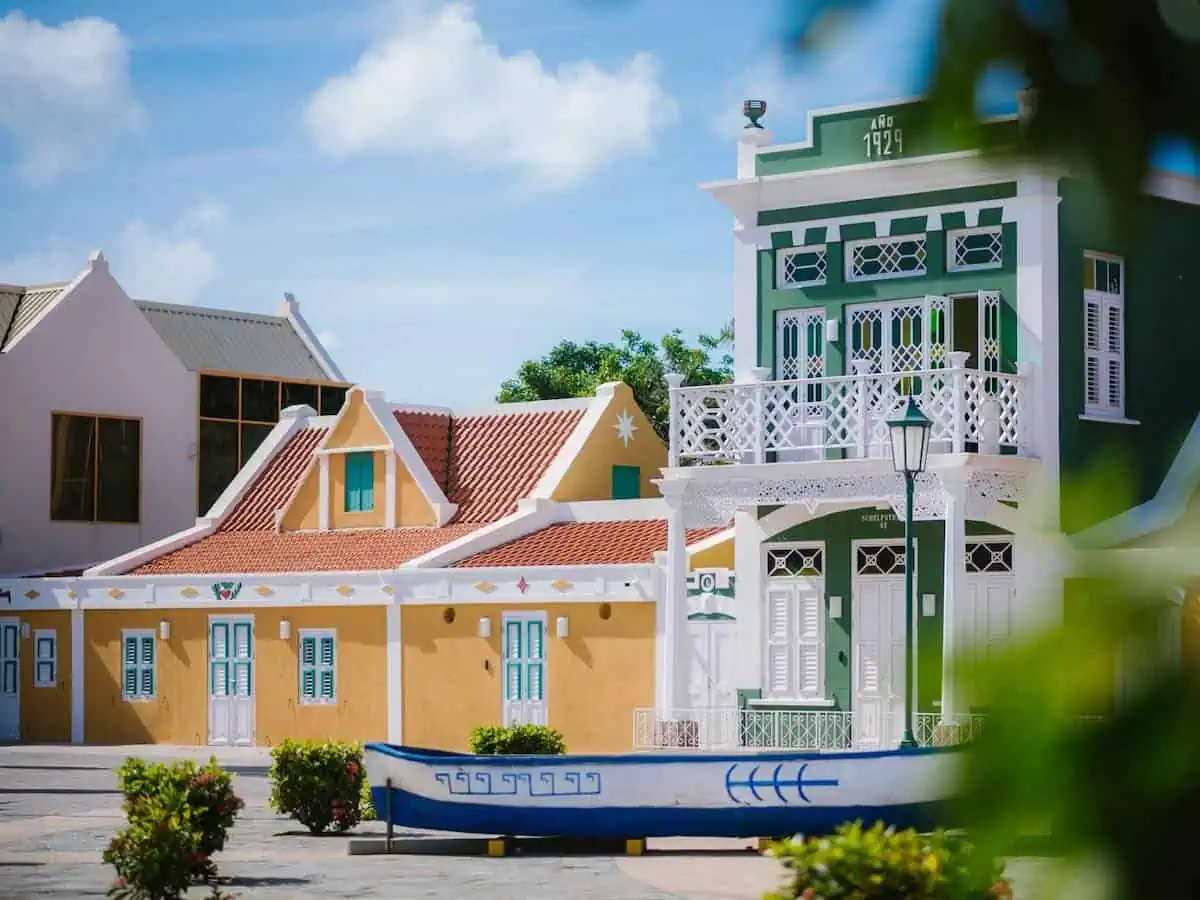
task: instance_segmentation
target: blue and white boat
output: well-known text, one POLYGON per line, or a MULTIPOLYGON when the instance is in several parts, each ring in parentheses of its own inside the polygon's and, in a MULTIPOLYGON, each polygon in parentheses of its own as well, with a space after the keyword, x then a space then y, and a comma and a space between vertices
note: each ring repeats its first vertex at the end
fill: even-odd
POLYGON ((879 752, 839 753, 785 752, 530 756, 482 756, 377 743, 366 744, 365 763, 377 814, 394 825, 417 829, 501 836, 600 838, 683 836, 752 837, 827 833, 843 822, 857 820, 925 829, 955 824, 947 820, 959 751, 952 748, 921 748, 879 752))

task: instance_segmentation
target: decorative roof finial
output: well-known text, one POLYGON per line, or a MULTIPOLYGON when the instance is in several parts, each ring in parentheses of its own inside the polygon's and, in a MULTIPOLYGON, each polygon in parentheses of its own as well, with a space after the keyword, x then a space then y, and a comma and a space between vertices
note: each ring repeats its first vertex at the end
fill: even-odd
POLYGON ((763 127, 759 120, 766 114, 767 108, 767 103, 763 100, 748 100, 743 101, 743 114, 749 120, 745 128, 751 128, 762 129, 763 127))

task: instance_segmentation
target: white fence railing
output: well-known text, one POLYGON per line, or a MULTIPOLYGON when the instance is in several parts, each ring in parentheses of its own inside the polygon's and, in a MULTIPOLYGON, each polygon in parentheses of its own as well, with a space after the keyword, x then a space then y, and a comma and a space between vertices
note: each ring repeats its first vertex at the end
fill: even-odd
MULTIPOLYGON (((735 708, 658 710, 651 708, 639 708, 634 711, 634 749, 757 750, 863 751, 885 749, 898 745, 903 729, 900 722, 879 722, 848 711, 735 708)), ((971 740, 983 730, 985 717, 978 715, 958 716, 947 722, 937 713, 917 713, 914 724, 914 737, 921 746, 947 746, 971 740)))
POLYGON ((885 457, 891 452, 886 422, 912 394, 931 421, 930 452, 1031 453, 1032 391, 1029 377, 962 368, 944 368, 906 372, 866 374, 787 381, 768 381, 670 389, 670 465, 708 462, 747 463, 807 459, 885 457))

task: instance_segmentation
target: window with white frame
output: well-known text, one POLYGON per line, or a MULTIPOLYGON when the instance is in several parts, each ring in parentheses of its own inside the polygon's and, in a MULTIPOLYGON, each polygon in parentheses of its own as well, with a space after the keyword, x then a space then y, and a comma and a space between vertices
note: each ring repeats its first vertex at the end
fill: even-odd
POLYGON ((123 698, 128 701, 150 700, 156 697, 156 636, 153 630, 142 630, 123 630, 122 635, 122 690, 123 698))
POLYGON ((780 288, 792 288, 825 284, 827 280, 827 249, 825 245, 815 245, 799 248, 781 249, 776 252, 777 262, 777 283, 780 288))
POLYGON ((927 240, 924 234, 883 238, 874 238, 846 243, 846 280, 857 282, 891 278, 919 276, 927 273, 927 240))
POLYGON ((1087 252, 1084 264, 1085 411, 1090 414, 1118 417, 1125 415, 1124 314, 1124 261, 1118 257, 1087 252))
POLYGON ((57 639, 55 630, 34 630, 34 687, 54 687, 57 683, 57 639))
POLYGON ((326 705, 336 703, 336 632, 331 629, 302 629, 299 633, 299 685, 300 703, 304 705, 326 705))
POLYGON ((965 271, 996 268, 1003 264, 1003 226, 993 226, 980 228, 951 230, 947 234, 947 267, 949 271, 965 271))

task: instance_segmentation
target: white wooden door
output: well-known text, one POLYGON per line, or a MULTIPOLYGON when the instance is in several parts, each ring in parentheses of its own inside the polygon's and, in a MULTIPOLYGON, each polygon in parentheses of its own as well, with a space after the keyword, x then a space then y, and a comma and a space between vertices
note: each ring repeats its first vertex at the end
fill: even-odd
POLYGON ((855 580, 852 617, 853 643, 853 698, 855 743, 861 747, 886 748, 897 745, 904 731, 905 631, 905 585, 903 576, 860 577, 855 580))
POLYGON ((1008 646, 1012 633, 1012 618, 1015 594, 1015 576, 1011 574, 976 574, 967 576, 964 624, 969 630, 964 642, 967 652, 983 661, 993 657, 1001 652, 1008 646))
POLYGON ((546 617, 544 613, 531 613, 505 613, 502 620, 504 629, 503 642, 504 670, 503 693, 503 719, 505 725, 528 724, 547 725, 547 708, 545 690, 545 637, 546 617))
POLYGON ((691 649, 689 688, 689 709, 731 709, 736 707, 736 689, 733 682, 733 657, 736 625, 731 619, 718 620, 693 620, 688 623, 689 644, 691 649))
MULTIPOLYGON (((822 382, 808 381, 774 393, 772 405, 765 412, 768 427, 774 430, 773 443, 778 449, 778 461, 793 461, 824 457, 824 438, 828 422, 826 403, 827 386, 822 382)), ((785 381, 825 378, 825 308, 780 310, 776 314, 775 359, 775 379, 785 381)))
POLYGON ((15 618, 0 619, 0 741, 17 741, 20 736, 19 702, 20 698, 20 673, 19 650, 20 645, 19 620, 15 618))
POLYGON ((210 619, 209 650, 209 744, 224 746, 253 746, 255 737, 254 658, 253 619, 248 617, 210 619))

